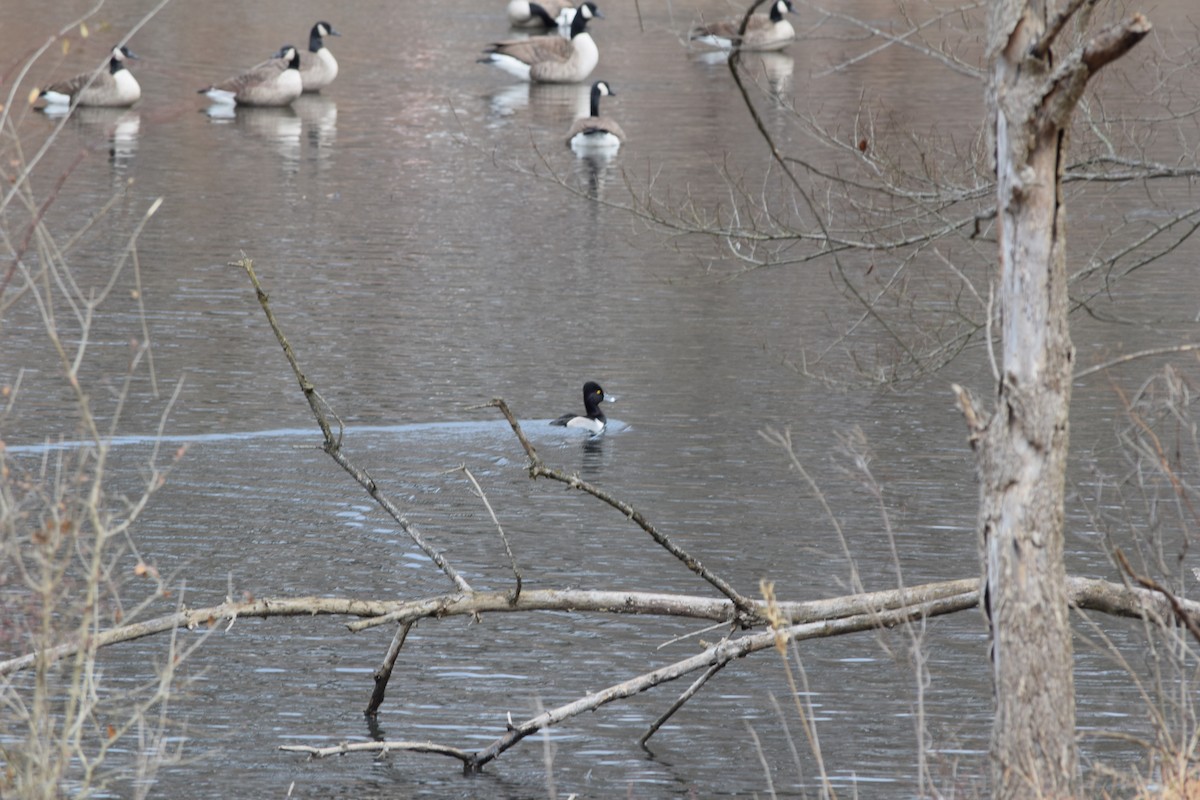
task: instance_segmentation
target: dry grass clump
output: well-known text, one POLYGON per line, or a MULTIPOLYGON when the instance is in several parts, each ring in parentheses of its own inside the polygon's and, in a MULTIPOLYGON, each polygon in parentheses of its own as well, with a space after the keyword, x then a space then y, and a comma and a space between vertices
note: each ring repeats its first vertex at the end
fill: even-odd
POLYGON ((1135 800, 1200 800, 1200 766, 1193 764, 1186 764, 1177 769, 1165 770, 1159 781, 1147 786, 1142 786, 1135 796, 1135 800))

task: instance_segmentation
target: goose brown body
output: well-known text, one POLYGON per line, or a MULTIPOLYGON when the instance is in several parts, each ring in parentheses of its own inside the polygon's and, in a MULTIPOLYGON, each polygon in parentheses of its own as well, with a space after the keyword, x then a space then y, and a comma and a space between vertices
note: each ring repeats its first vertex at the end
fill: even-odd
POLYGON ((303 88, 299 72, 300 59, 298 49, 286 44, 281 50, 281 57, 268 60, 246 72, 198 91, 221 103, 233 103, 249 106, 276 107, 289 105, 302 93, 303 88))
POLYGON ((694 28, 691 34, 690 39, 723 48, 734 48, 750 51, 771 51, 781 49, 797 38, 793 26, 782 16, 786 12, 795 12, 791 0, 775 0, 771 7, 770 15, 754 14, 749 18, 745 31, 739 35, 742 18, 723 20, 694 28))
POLYGON ((83 73, 53 84, 40 91, 39 97, 45 99, 49 105, 68 105, 74 102, 80 106, 107 107, 126 107, 132 105, 141 98, 141 86, 125 65, 125 60, 138 58, 126 46, 119 46, 111 51, 108 67, 104 71, 83 73))
POLYGON ((554 34, 493 43, 484 51, 486 55, 478 61, 496 66, 517 77, 534 82, 551 83, 577 83, 587 79, 598 63, 600 53, 586 28, 588 20, 602 16, 594 4, 589 1, 579 6, 572 22, 570 40, 554 34))

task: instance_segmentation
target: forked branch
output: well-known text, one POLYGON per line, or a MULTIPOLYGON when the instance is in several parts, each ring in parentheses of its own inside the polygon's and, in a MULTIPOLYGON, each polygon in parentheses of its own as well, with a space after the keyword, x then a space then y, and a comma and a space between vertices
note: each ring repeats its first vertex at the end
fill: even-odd
MULTIPOLYGON (((385 753, 398 751, 437 752, 462 760, 465 771, 476 771, 531 734, 581 714, 701 670, 706 672, 693 686, 698 689, 706 679, 733 660, 786 643, 898 625, 910 621, 976 607, 978 603, 978 581, 966 580, 916 587, 920 591, 938 595, 932 599, 882 611, 877 607, 836 618, 824 617, 723 641, 693 656, 637 676, 539 714, 520 723, 509 723, 506 733, 479 752, 468 754, 456 748, 433 745, 427 742, 384 741, 332 747, 286 746, 280 749, 321 757, 349 752, 385 753), (966 592, 948 593, 963 586, 971 586, 966 592)), ((1068 578, 1072 606, 1147 619, 1159 625, 1170 619, 1170 605, 1153 592, 1092 579, 1068 578)), ((782 620, 813 604, 778 603, 782 620)), ((1200 608, 1200 603, 1177 600, 1181 608, 1194 615, 1200 608)), ((525 592, 521 598, 524 603, 539 592, 525 592)), ((694 693, 690 690, 680 698, 684 702, 694 693)), ((854 598, 841 598, 824 602, 845 602, 854 598)), ((695 602, 717 602, 692 597, 695 602)), ((914 590, 897 590, 898 595, 914 590)), ((597 594, 583 591, 580 596, 597 594)))
MULTIPOLYGON (((873 611, 836 620, 817 621, 748 635, 713 646, 698 654, 632 678, 544 712, 523 722, 509 725, 505 734, 464 762, 464 769, 477 771, 523 739, 545 728, 618 700, 633 696, 661 684, 675 680, 696 671, 718 669, 732 661, 762 650, 775 647, 781 636, 796 641, 896 625, 920 617, 946 613, 975 605, 979 599, 976 591, 880 613, 873 611)), ((360 745, 355 751, 382 752, 410 749, 412 743, 383 741, 360 745)), ((320 756, 340 752, 334 748, 286 746, 280 749, 320 756)), ((421 752, 433 752, 421 743, 421 752)), ((446 754, 461 759, 460 752, 446 754)))
POLYGON ((1139 43, 1151 30, 1152 26, 1148 19, 1140 13, 1136 13, 1126 20, 1101 31, 1078 52, 1068 57, 1053 73, 1043 93, 1042 110, 1039 116, 1043 131, 1054 131, 1066 127, 1090 78, 1105 66, 1121 57, 1139 43))

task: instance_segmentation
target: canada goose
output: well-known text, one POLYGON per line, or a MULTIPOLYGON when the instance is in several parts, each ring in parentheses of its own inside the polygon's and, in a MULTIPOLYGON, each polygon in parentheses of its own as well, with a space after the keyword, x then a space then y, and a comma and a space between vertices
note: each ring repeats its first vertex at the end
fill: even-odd
POLYGON ((507 6, 506 12, 511 26, 518 28, 542 28, 549 29, 554 28, 561 24, 569 24, 570 20, 563 21, 565 12, 570 11, 573 18, 574 7, 571 0, 539 0, 535 3, 531 0, 510 0, 507 6))
POLYGON ((767 51, 778 50, 795 40, 795 31, 791 23, 783 18, 783 13, 794 12, 792 0, 773 0, 769 16, 755 14, 750 17, 743 35, 739 38, 738 33, 741 23, 741 18, 720 21, 694 28, 689 38, 710 45, 727 49, 736 48, 749 51, 767 51))
POLYGON ((600 116, 599 107, 601 95, 615 96, 616 94, 604 80, 598 80, 591 86, 590 116, 577 118, 567 133, 567 143, 575 152, 587 152, 599 149, 616 150, 625 139, 625 133, 612 118, 600 116))
POLYGON ((586 27, 590 19, 604 17, 590 0, 579 5, 571 26, 571 39, 566 39, 556 34, 531 37, 527 39, 494 43, 484 51, 487 55, 477 61, 494 65, 519 78, 535 82, 554 83, 577 83, 586 79, 598 63, 598 49, 586 27))
POLYGON ((304 92, 318 92, 332 82, 338 75, 338 63, 324 43, 324 36, 341 36, 329 23, 321 21, 315 24, 311 29, 308 50, 300 53, 300 74, 304 92))
POLYGON ((229 105, 238 104, 250 106, 283 106, 291 104, 302 92, 302 84, 299 72, 300 60, 299 52, 294 46, 286 45, 280 51, 280 56, 263 63, 242 74, 197 91, 216 102, 229 105))
POLYGON ((39 97, 45 99, 50 106, 67 106, 75 99, 79 106, 128 107, 141 98, 141 86, 123 62, 127 59, 138 59, 126 46, 112 48, 107 71, 84 73, 54 84, 39 93, 39 97))

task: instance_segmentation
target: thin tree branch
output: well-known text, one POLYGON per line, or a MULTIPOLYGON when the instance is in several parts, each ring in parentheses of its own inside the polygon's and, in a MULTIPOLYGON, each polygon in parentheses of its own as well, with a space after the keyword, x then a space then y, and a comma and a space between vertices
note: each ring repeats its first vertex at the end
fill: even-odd
MULTIPOLYGON (((41 657, 51 662, 74 654, 86 645, 101 647, 134 640, 180 627, 191 629, 224 625, 230 631, 239 617, 266 618, 284 616, 338 615, 365 618, 346 627, 355 632, 385 624, 401 624, 422 619, 501 612, 556 611, 684 617, 728 623, 735 611, 729 599, 644 592, 567 590, 525 590, 515 604, 507 592, 481 592, 443 595, 414 600, 374 601, 326 597, 264 598, 243 602, 228 602, 198 609, 185 609, 166 616, 96 632, 85 641, 75 639, 0 663, 0 676, 27 669, 41 657)), ((779 603, 782 613, 790 622, 804 622, 926 602, 973 591, 979 582, 973 578, 912 587, 901 592, 894 590, 799 603, 779 603)))
POLYGON ((1067 4, 1056 13, 1047 26, 1041 37, 1030 49, 1030 55, 1036 59, 1042 59, 1048 54, 1051 47, 1065 25, 1084 3, 1090 0, 1070 0, 1067 4))
POLYGON ((313 758, 320 758, 357 752, 370 752, 385 755, 391 752, 402 751, 421 753, 431 753, 449 756, 463 762, 465 771, 469 768, 474 756, 464 750, 427 741, 388 741, 384 742, 362 742, 352 743, 344 742, 337 745, 325 747, 317 747, 301 745, 283 745, 278 748, 282 751, 304 753, 313 758))
POLYGON ((1174 616, 1188 631, 1196 641, 1200 644, 1200 627, 1197 623, 1194 610, 1190 613, 1185 609, 1182 601, 1173 593, 1153 579, 1135 572, 1121 549, 1117 548, 1114 554, 1122 569, 1138 584, 1147 589, 1161 594, 1169 604, 1174 616))
MULTIPOLYGON (((526 590, 515 605, 506 593, 484 592, 440 596, 413 601, 376 601, 325 597, 269 598, 181 611, 144 622, 98 631, 84 640, 76 639, 0 662, 0 677, 30 668, 41 658, 49 663, 76 653, 83 647, 99 648, 180 628, 216 627, 224 622, 230 631, 238 617, 262 618, 284 616, 340 615, 370 618, 347 626, 354 631, 386 622, 407 622, 424 618, 501 612, 554 611, 672 616, 728 622, 735 612, 731 601, 705 597, 637 592, 563 590, 526 590)), ((815 623, 919 606, 923 616, 969 608, 978 604, 978 579, 964 579, 816 601, 776 603, 781 617, 791 624, 815 623)), ((1120 616, 1149 619, 1159 625, 1173 614, 1170 604, 1155 592, 1101 580, 1068 577, 1071 606, 1120 616)), ((1177 600, 1187 613, 1200 616, 1200 601, 1177 600)), ((766 604, 758 601, 756 612, 766 616, 766 604)))
POLYGON ((706 682, 720 671, 725 665, 724 663, 714 664, 690 685, 665 712, 656 719, 639 739, 637 744, 645 748, 649 739, 689 700, 700 690, 706 682))
POLYGON ((375 687, 370 701, 363 715, 370 718, 376 717, 379 708, 385 698, 386 690, 397 658, 411 628, 416 624, 416 620, 407 620, 398 629, 379 668, 374 672, 373 676, 375 687))
POLYGON ((1127 354, 1076 372, 1073 376, 1073 380, 1078 380, 1096 373, 1104 371, 1118 365, 1142 358, 1152 357, 1173 354, 1200 351, 1200 343, 1189 343, 1180 345, 1149 349, 1127 354))
POLYGON ((348 459, 341 448, 344 425, 328 404, 320 395, 301 369, 292 348, 270 306, 269 298, 253 269, 253 260, 243 254, 241 259, 230 266, 242 266, 253 285, 259 302, 322 432, 324 439, 323 450, 362 486, 367 492, 395 521, 410 538, 456 586, 459 591, 472 592, 472 588, 447 561, 439 550, 427 541, 417 528, 379 488, 371 476, 348 459), (334 436, 325 412, 333 415, 338 423, 338 435, 334 436))
POLYGON ((470 470, 463 464, 455 470, 463 473, 472 484, 475 495, 480 498, 497 530, 502 541, 514 575, 515 585, 512 596, 514 602, 519 598, 522 588, 522 575, 509 541, 486 494, 470 470))
MULTIPOLYGON (((796 193, 800 195, 826 241, 831 241, 830 230, 807 189, 801 184, 783 155, 750 97, 739 70, 741 52, 734 49, 729 58, 728 65, 732 77, 739 90, 745 107, 763 140, 767 144, 773 160, 780 166, 796 193)), ((836 270, 845 287, 863 307, 868 314, 885 330, 893 341, 919 369, 924 370, 921 358, 914 352, 904 336, 900 335, 878 312, 874 304, 864 297, 856 284, 851 280, 837 251, 829 251, 836 270)), ((751 13, 761 0, 756 0, 747 13, 742 23, 743 31, 751 13)))
POLYGON ((558 470, 547 468, 524 434, 519 423, 503 399, 496 398, 483 407, 494 407, 499 409, 509 423, 530 459, 528 470, 531 478, 546 477, 593 496, 620 511, 646 532, 658 544, 683 563, 690 570, 708 582, 733 602, 744 626, 754 625, 758 620, 753 601, 737 592, 729 583, 711 571, 658 530, 641 513, 625 502, 581 479, 576 475, 569 476, 558 470))

